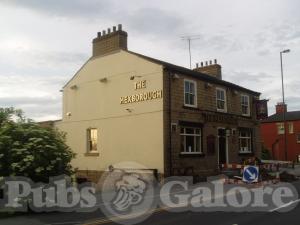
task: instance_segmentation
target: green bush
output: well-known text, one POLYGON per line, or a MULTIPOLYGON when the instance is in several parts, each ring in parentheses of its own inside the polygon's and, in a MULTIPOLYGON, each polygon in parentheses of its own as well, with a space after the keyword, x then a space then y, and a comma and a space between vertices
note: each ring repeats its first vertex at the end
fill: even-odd
POLYGON ((25 176, 36 182, 48 182, 48 178, 52 176, 64 175, 71 175, 73 171, 70 162, 75 155, 65 143, 65 135, 54 128, 45 128, 34 122, 29 120, 25 120, 21 111, 12 108, 6 109, 1 108, 0 111, 0 177, 15 176, 25 176))

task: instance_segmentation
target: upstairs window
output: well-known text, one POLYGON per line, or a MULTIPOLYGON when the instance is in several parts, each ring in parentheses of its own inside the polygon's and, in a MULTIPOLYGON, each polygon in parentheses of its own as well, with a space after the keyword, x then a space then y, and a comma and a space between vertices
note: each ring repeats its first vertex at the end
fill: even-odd
POLYGON ((246 116, 250 116, 250 107, 249 96, 247 95, 241 95, 241 101, 242 115, 246 116))
POLYGON ((98 143, 98 133, 96 128, 89 128, 87 131, 87 142, 88 152, 96 152, 98 151, 97 147, 98 143))
POLYGON ((197 86, 195 81, 188 80, 184 80, 184 105, 186 106, 197 107, 197 86))
POLYGON ((300 143, 300 133, 298 133, 296 139, 297 137, 297 143, 300 143))
POLYGON ((280 134, 284 134, 285 133, 284 124, 285 123, 277 123, 277 133, 280 134))
POLYGON ((294 128, 293 130, 294 126, 293 128, 293 122, 289 122, 288 124, 289 134, 293 134, 294 132, 294 128))
POLYGON ((217 88, 216 91, 216 97, 217 111, 226 112, 227 112, 226 94, 226 93, 225 89, 217 88))
POLYGON ((251 153, 252 151, 252 133, 250 129, 241 129, 239 132, 239 139, 240 153, 251 153))
POLYGON ((193 128, 187 127, 183 127, 182 126, 180 135, 181 137, 181 153, 184 154, 194 154, 198 153, 198 154, 202 152, 201 145, 201 128, 193 128))

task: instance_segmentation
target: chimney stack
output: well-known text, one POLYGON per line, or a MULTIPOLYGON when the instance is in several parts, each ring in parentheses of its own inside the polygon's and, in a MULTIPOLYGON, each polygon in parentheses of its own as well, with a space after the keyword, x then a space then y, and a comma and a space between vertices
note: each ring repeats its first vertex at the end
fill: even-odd
POLYGON ((92 52, 93 57, 105 55, 110 53, 121 49, 126 50, 127 50, 127 36, 128 36, 127 32, 126 32, 122 30, 122 26, 120 23, 117 30, 117 26, 113 26, 113 28, 108 28, 106 33, 106 30, 103 30, 102 33, 100 32, 97 33, 97 37, 93 39, 93 54, 92 52))
POLYGON ((276 109, 276 114, 282 114, 284 111, 287 112, 287 105, 282 103, 282 102, 278 103, 277 102, 276 109))
MULTIPOLYGON (((192 70, 199 72, 209 75, 221 80, 222 79, 221 66, 222 65, 217 64, 217 60, 215 58, 213 61, 211 60, 203 62, 200 63, 201 66, 194 69, 192 70)), ((197 65, 199 65, 198 63, 197 65)))

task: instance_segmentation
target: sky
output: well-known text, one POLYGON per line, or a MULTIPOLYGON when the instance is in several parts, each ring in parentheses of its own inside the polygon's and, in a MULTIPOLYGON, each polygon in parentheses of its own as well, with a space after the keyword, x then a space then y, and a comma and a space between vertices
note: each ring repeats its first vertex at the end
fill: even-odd
POLYGON ((300 12, 300 0, 294 0, 187 0, 183 1, 167 0, 125 0, 17 0, 0 0, 0 107, 13 107, 22 109, 27 117, 38 121, 60 119, 62 111, 62 94, 59 90, 91 56, 92 48, 91 42, 98 32, 119 24, 128 32, 128 46, 129 50, 185 67, 189 67, 188 43, 181 37, 194 35, 198 37, 191 42, 192 56, 192 68, 198 62, 217 59, 222 68, 223 79, 262 93, 261 98, 269 99, 269 115, 274 113, 276 103, 282 101, 281 89, 280 52, 285 49, 291 49, 290 53, 283 54, 283 65, 286 101, 289 111, 300 110, 300 12))

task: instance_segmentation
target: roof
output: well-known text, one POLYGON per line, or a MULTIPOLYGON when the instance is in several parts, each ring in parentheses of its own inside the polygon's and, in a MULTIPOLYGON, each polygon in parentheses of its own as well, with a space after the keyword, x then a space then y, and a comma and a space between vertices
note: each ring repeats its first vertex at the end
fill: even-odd
MULTIPOLYGON (((285 117, 286 121, 295 121, 299 120, 300 122, 300 111, 290 111, 285 113, 285 117)), ((283 113, 276 113, 278 114, 274 114, 270 116, 266 119, 260 122, 264 123, 277 122, 283 121, 283 113)))
POLYGON ((258 92, 257 92, 229 82, 222 80, 219 79, 209 75, 183 67, 173 64, 163 61, 153 58, 134 52, 127 50, 127 52, 135 55, 155 63, 159 64, 163 66, 167 69, 171 71, 173 71, 185 74, 185 75, 189 75, 196 78, 217 84, 223 85, 235 89, 249 93, 254 94, 252 95, 258 96, 262 93, 258 92))

